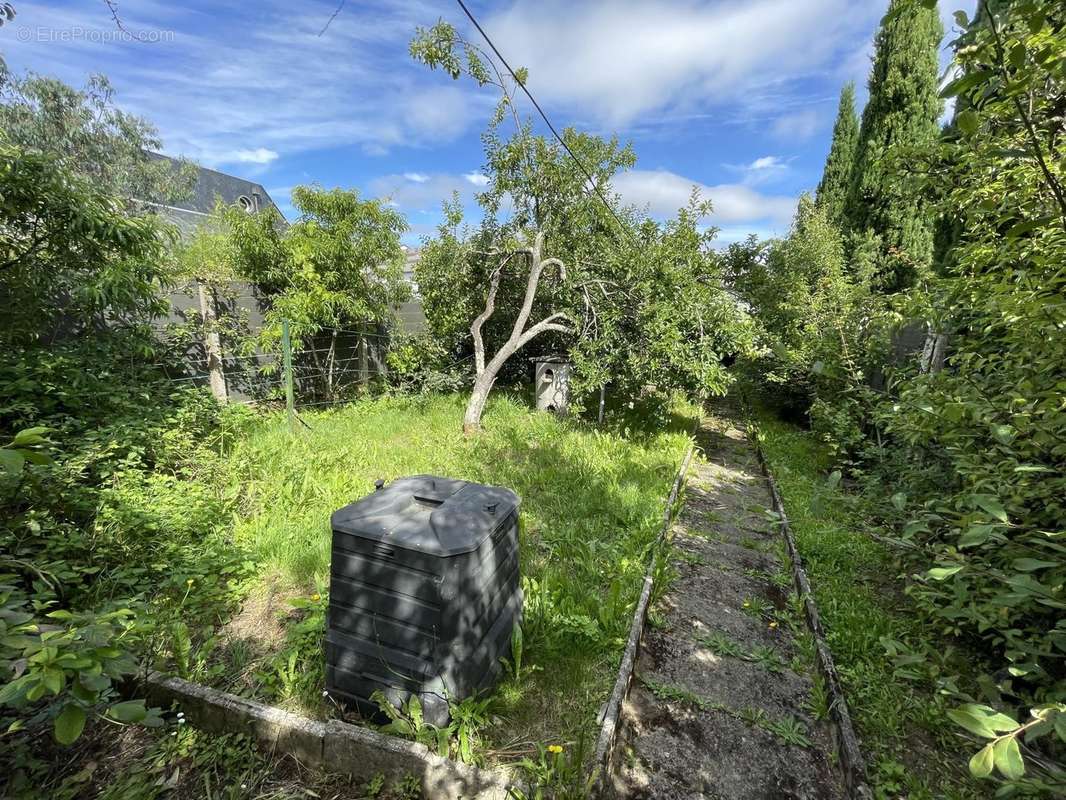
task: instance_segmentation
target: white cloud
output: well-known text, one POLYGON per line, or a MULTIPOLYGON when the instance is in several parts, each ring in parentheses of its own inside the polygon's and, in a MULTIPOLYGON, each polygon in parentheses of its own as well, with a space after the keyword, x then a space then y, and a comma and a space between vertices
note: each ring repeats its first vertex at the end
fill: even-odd
POLYGON ((616 177, 612 183, 614 190, 619 193, 625 203, 647 209, 652 216, 667 217, 674 215, 678 209, 687 205, 693 188, 697 189, 702 197, 711 201, 713 209, 710 219, 714 224, 769 221, 773 224, 787 226, 795 210, 796 201, 794 197, 763 194, 744 184, 728 184, 706 185, 665 170, 633 170, 616 177))
POLYGON ((779 116, 771 125, 771 131, 774 136, 780 139, 793 142, 807 140, 817 132, 823 123, 823 116, 817 110, 809 109, 779 116))
POLYGON ((474 186, 483 187, 487 185, 489 181, 489 178, 480 172, 475 171, 473 172, 463 174, 463 178, 474 186))
MULTIPOLYGON (((5 38, 4 57, 12 68, 44 70, 78 86, 92 73, 105 71, 115 85, 117 99, 125 109, 146 117, 160 129, 166 153, 186 155, 209 166, 238 163, 266 166, 284 152, 287 159, 314 148, 355 147, 370 155, 382 155, 400 146, 420 147, 448 143, 485 118, 492 99, 463 83, 445 85, 406 56, 406 45, 416 26, 434 20, 440 13, 420 0, 381 0, 372 4, 349 4, 320 38, 321 26, 337 6, 325 0, 295 5, 279 0, 262 0, 253 6, 232 5, 222 17, 194 4, 176 15, 170 5, 150 0, 125 10, 123 21, 128 29, 173 31, 173 36, 156 44, 91 41, 88 37, 44 42, 5 38)), ((112 31, 114 25, 105 9, 49 8, 38 3, 20 10, 19 22, 42 30, 112 31)))
POLYGON ((775 156, 765 156, 754 160, 749 166, 749 169, 757 171, 775 169, 784 167, 784 165, 779 157, 775 156))
POLYGON ((825 72, 857 36, 868 37, 883 10, 878 3, 843 0, 716 0, 699 4, 691 0, 599 0, 577 5, 564 0, 517 0, 509 8, 485 19, 486 28, 512 62, 529 68, 529 87, 542 100, 566 105, 613 127, 641 121, 641 116, 655 110, 687 111, 730 103, 758 107, 767 94, 779 94, 785 85, 825 72))
POLYGON ((411 181, 407 175, 387 174, 369 181, 368 188, 371 195, 389 200, 406 213, 411 213, 428 209, 438 210, 443 201, 450 200, 454 192, 458 192, 463 203, 470 203, 473 199, 474 187, 466 175, 442 174, 419 175, 425 180, 411 181))
POLYGON ((425 174, 414 172, 403 173, 403 177, 409 181, 416 183, 426 183, 430 178, 425 174))
POLYGON ((277 159, 279 155, 276 151, 266 148, 261 147, 253 149, 242 149, 234 151, 230 157, 221 159, 224 161, 257 164, 267 164, 277 159))

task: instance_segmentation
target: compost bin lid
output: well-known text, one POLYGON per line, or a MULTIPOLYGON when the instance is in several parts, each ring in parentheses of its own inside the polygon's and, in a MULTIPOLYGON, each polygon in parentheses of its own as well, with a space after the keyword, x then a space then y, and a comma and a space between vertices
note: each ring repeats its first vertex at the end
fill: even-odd
POLYGON ((521 501, 512 490, 430 475, 419 475, 399 479, 364 498, 333 513, 331 523, 333 530, 396 547, 442 556, 452 556, 472 551, 504 524, 521 501))

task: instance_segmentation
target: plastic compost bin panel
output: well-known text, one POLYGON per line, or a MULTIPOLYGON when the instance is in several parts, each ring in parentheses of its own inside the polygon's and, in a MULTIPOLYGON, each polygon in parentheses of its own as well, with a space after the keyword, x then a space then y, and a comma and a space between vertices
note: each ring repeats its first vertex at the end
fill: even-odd
POLYGON ((378 689, 397 704, 414 693, 420 697, 426 719, 439 725, 447 720, 447 697, 458 701, 495 682, 500 658, 508 655, 513 624, 521 617, 522 602, 518 565, 518 497, 511 490, 426 475, 401 479, 332 514, 333 533, 330 596, 327 631, 327 691, 337 699, 356 705, 364 714, 374 715, 378 708, 369 698, 378 689))

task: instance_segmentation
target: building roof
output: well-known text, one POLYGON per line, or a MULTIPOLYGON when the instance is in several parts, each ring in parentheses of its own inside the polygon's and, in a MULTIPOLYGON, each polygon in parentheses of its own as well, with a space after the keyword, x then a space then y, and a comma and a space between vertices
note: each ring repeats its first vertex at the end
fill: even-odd
MULTIPOLYGON (((276 210, 283 226, 288 225, 276 204, 262 185, 253 181, 194 164, 197 172, 190 196, 182 200, 174 201, 170 204, 146 203, 178 226, 183 236, 191 236, 214 210, 217 199, 227 205, 239 204, 251 213, 271 207, 276 210)), ((181 161, 156 153, 148 153, 153 158, 169 162, 178 170, 181 161)))

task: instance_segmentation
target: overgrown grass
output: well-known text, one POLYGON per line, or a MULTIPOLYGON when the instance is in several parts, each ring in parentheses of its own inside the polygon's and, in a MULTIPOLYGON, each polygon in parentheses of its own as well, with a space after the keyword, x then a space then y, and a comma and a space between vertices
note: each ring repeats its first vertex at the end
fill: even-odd
POLYGON ((874 539, 855 499, 826 483, 831 466, 826 452, 811 434, 779 420, 770 412, 762 408, 756 412, 763 450, 778 483, 826 627, 829 643, 844 683, 846 697, 870 764, 870 777, 878 797, 957 798, 984 796, 964 771, 969 750, 944 714, 945 706, 932 685, 917 671, 909 669, 910 653, 938 649, 931 630, 916 613, 901 588, 901 569, 887 546, 874 539))
MULTIPOLYGON (((689 407, 650 403, 617 415, 605 430, 531 411, 515 398, 500 394, 488 407, 483 434, 465 439, 459 431, 464 397, 369 399, 346 407, 302 414, 307 426, 292 434, 283 415, 270 415, 243 429, 229 451, 232 496, 237 500, 233 534, 256 558, 265 574, 280 574, 292 593, 305 597, 324 594, 329 569, 331 512, 371 492, 375 481, 423 472, 512 487, 521 497, 521 571, 525 595, 524 643, 521 674, 511 674, 497 690, 491 710, 497 723, 485 732, 488 753, 505 759, 534 752, 535 742, 575 741, 582 732, 589 733, 597 710, 608 694, 667 493, 686 446, 695 411, 689 407)), ((311 632, 304 631, 264 675, 282 701, 321 713, 321 638, 312 621, 311 632)))

